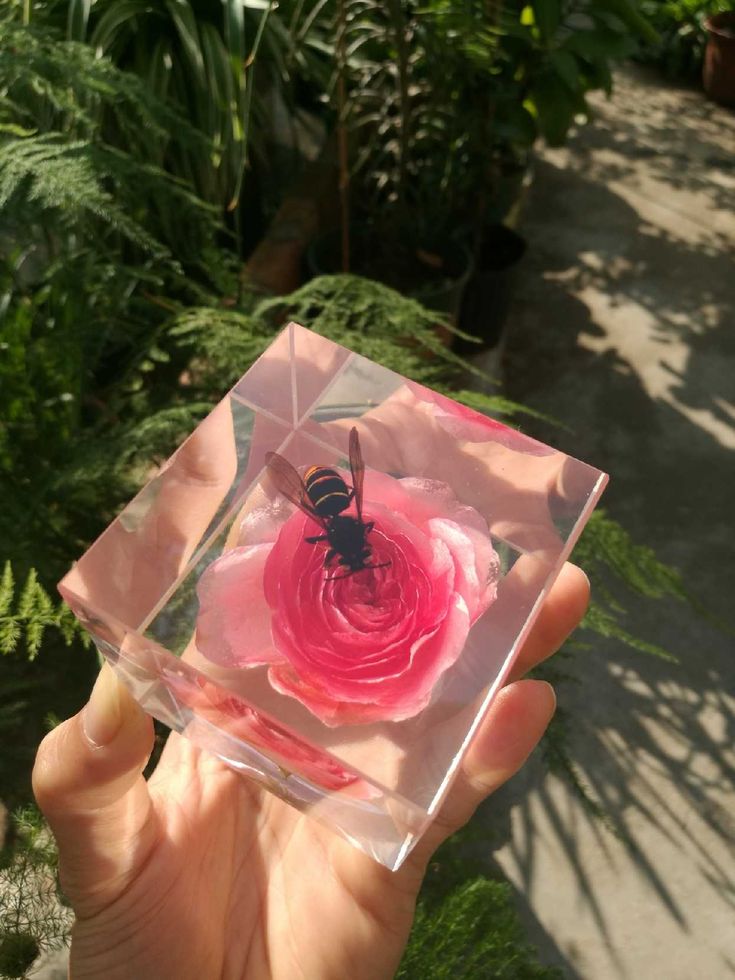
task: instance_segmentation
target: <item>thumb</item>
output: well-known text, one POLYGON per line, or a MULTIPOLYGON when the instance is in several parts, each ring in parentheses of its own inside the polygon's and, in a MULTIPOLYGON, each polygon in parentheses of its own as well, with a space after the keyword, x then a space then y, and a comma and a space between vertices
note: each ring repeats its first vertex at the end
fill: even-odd
POLYGON ((155 843, 155 821, 148 789, 142 773, 153 747, 153 721, 140 708, 109 665, 103 665, 88 702, 79 714, 64 722, 46 736, 39 747, 33 772, 33 787, 36 798, 59 844, 61 883, 78 916, 90 916, 116 898, 130 882, 155 843))

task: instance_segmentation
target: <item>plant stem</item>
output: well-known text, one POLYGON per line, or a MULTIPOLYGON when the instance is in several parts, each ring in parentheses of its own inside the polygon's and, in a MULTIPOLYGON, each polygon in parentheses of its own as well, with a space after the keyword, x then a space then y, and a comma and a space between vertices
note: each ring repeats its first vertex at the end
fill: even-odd
POLYGON ((387 6, 393 26, 397 57, 399 89, 400 113, 398 194, 398 207, 401 212, 405 211, 407 176, 407 169, 411 123, 411 112, 409 90, 409 50, 406 33, 406 23, 400 0, 389 0, 387 6))
POLYGON ((338 115, 337 127, 341 240, 341 264, 343 273, 350 273, 350 235, 349 224, 350 216, 349 185, 350 179, 348 146, 346 120, 346 86, 345 82, 346 60, 346 23, 345 0, 339 0, 337 26, 337 52, 338 66, 337 89, 338 115))
MULTIPOLYGON (((497 105, 496 98, 491 98, 488 103, 485 118, 485 135, 487 154, 487 168, 485 174, 485 178, 480 191, 472 246, 476 265, 480 263, 485 227, 485 222, 489 199, 492 199, 500 177, 500 168, 492 153, 494 124, 497 105)), ((485 13, 488 23, 498 28, 503 12, 504 0, 485 0, 485 13)))

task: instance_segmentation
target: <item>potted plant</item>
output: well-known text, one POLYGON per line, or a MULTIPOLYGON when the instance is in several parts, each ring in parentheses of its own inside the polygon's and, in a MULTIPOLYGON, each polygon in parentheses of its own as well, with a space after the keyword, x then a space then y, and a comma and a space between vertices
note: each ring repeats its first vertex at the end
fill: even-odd
MULTIPOLYGON (((498 225, 506 222, 523 184, 534 142, 541 136, 553 144, 562 143, 576 118, 589 112, 584 97, 589 89, 611 87, 610 60, 633 51, 635 34, 651 35, 651 30, 630 0, 572 0, 563 9, 554 1, 490 3, 484 0, 428 0, 420 6, 401 0, 340 0, 331 34, 325 29, 322 40, 337 66, 330 96, 336 113, 340 168, 341 226, 313 245, 308 256, 311 273, 354 270, 412 293, 431 306, 448 310, 449 304, 432 301, 431 289, 452 279, 454 311, 458 315, 458 293, 476 267, 478 276, 497 270, 498 225)), ((470 332, 497 333, 497 324, 467 323, 470 332)))
MULTIPOLYGON (((485 104, 461 98, 468 74, 448 69, 444 85, 438 84, 436 65, 451 56, 455 39, 431 3, 420 10, 400 0, 341 0, 333 48, 336 66, 332 95, 337 117, 341 199, 340 226, 315 241, 307 258, 311 273, 353 270, 405 291, 440 311, 457 315, 460 297, 473 265, 469 231, 472 201, 468 188, 468 174, 473 165, 487 171, 487 159, 480 159, 477 131, 485 125, 485 104)), ((478 36, 478 44, 495 44, 488 35, 478 36)))

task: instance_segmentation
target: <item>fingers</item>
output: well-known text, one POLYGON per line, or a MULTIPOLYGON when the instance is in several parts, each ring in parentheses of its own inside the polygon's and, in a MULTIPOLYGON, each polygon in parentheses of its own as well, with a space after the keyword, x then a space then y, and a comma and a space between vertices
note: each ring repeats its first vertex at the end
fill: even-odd
POLYGON ((37 801, 48 821, 59 845, 62 884, 78 916, 90 915, 113 900, 125 886, 153 844, 155 829, 148 789, 142 774, 153 746, 153 723, 137 704, 109 665, 104 665, 87 704, 79 714, 61 724, 44 739, 39 748, 33 773, 33 786, 37 801))
POLYGON ((520 769, 541 738, 554 713, 556 700, 553 688, 544 681, 522 680, 511 684, 500 691, 470 747, 456 781, 442 809, 412 856, 412 860, 422 867, 439 844, 466 823, 480 803, 520 769))
POLYGON ((519 678, 555 652, 579 624, 588 606, 590 594, 590 585, 586 575, 578 566, 567 562, 562 568, 543 604, 537 617, 512 669, 510 681, 519 678))
POLYGON ((580 622, 587 608, 590 592, 589 580, 580 568, 567 562, 561 570, 550 591, 515 663, 509 684, 500 692, 470 748, 457 781, 437 821, 436 834, 432 848, 467 821, 481 801, 517 772, 542 736, 555 710, 556 700, 553 688, 543 681, 515 680, 554 653, 580 622))
POLYGON ((590 592, 589 579, 579 567, 567 562, 561 570, 550 591, 516 661, 509 683, 497 696, 469 750, 450 794, 426 837, 416 849, 415 858, 419 868, 441 841, 465 824, 480 802, 518 771, 541 738, 555 710, 556 700, 553 688, 544 681, 515 680, 554 653, 579 623, 587 608, 590 592))

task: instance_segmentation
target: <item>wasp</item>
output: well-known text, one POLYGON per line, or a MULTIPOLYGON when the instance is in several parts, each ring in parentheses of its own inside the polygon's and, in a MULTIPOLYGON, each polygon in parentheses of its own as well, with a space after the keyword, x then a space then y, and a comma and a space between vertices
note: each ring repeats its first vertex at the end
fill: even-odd
POLYGON ((306 471, 303 479, 292 464, 279 454, 272 452, 266 454, 266 466, 280 492, 316 522, 324 533, 304 538, 310 545, 326 541, 329 546, 323 565, 328 569, 336 557, 339 564, 347 568, 346 574, 331 576, 330 580, 345 578, 364 569, 386 567, 389 563, 369 564, 372 550, 366 538, 374 526, 374 521, 363 521, 362 510, 364 463, 357 429, 353 426, 349 440, 349 459, 352 481, 351 489, 335 469, 313 464, 306 471), (344 514, 354 499, 357 517, 344 514))

